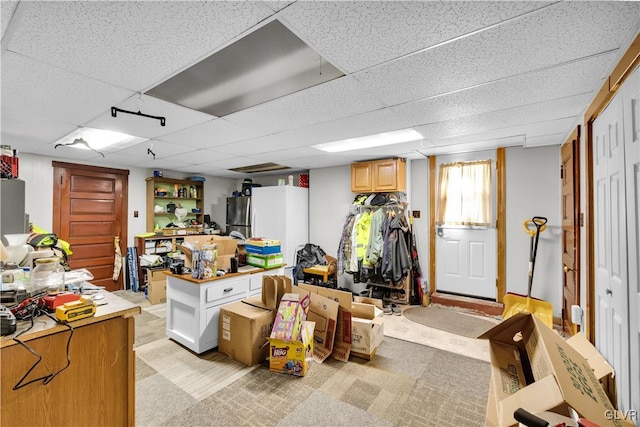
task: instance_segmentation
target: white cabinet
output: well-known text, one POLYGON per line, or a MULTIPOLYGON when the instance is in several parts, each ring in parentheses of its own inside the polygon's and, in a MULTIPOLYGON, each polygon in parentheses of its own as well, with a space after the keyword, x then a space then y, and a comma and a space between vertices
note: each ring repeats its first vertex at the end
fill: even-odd
POLYGON ((220 306, 252 296, 261 294, 262 278, 265 274, 272 275, 282 274, 283 269, 260 270, 248 273, 239 273, 206 281, 193 279, 189 276, 167 274, 167 308, 166 335, 194 352, 199 354, 218 346, 218 327, 220 306))

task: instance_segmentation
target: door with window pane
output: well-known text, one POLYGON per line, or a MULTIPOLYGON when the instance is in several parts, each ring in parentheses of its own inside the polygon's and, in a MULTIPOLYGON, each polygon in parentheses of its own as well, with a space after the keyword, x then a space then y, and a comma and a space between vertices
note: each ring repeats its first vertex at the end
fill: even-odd
POLYGON ((495 152, 482 152, 451 156, 444 156, 438 159, 438 182, 436 256, 436 291, 495 300, 497 295, 496 286, 497 264, 497 233, 494 226, 495 184, 492 171, 495 164, 495 152))

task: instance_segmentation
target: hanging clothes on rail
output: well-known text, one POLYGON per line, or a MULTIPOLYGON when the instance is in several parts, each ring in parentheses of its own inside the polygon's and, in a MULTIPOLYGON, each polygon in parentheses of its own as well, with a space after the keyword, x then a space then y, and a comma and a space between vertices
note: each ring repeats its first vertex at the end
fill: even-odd
POLYGON ((409 227, 404 216, 390 213, 384 224, 384 244, 381 271, 383 279, 395 285, 401 284, 411 268, 409 253, 407 246, 407 238, 406 236, 409 231, 409 227))

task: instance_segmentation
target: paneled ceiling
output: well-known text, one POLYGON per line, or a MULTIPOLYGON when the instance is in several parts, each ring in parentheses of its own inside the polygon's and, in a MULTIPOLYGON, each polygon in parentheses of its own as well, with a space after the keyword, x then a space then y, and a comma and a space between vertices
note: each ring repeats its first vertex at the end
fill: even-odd
POLYGON ((106 166, 154 168, 225 177, 243 177, 228 169, 273 161, 298 170, 349 164, 353 161, 392 156, 419 158, 430 155, 516 145, 527 147, 561 144, 580 121, 582 113, 640 28, 640 2, 613 1, 577 2, 471 1, 467 2, 377 1, 248 1, 97 2, 2 1, 1 143, 23 152, 106 166), (150 89, 277 18, 284 25, 340 71, 345 76, 219 118, 145 95, 150 89), (94 152, 62 147, 54 150, 55 141, 79 127, 104 128, 146 138, 145 142, 117 151, 105 151, 104 158, 94 152), (407 128, 418 130, 423 140, 385 147, 327 154, 310 145, 407 128), (167 118, 163 128, 157 120, 126 114, 111 115, 111 106, 167 118))

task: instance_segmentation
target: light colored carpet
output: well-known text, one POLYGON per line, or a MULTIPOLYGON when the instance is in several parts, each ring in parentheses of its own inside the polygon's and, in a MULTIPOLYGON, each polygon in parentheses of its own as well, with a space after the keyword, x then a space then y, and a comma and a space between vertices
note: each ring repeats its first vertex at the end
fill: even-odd
POLYGON ((476 338, 493 327, 495 323, 454 309, 442 307, 433 304, 427 307, 410 307, 403 311, 403 315, 410 320, 432 328, 443 330, 454 334, 472 338, 476 338))
MULTIPOLYGON (((136 427, 169 426, 311 426, 315 427, 332 426, 438 426, 443 427, 484 425, 490 370, 490 363, 435 348, 385 336, 372 361, 355 358, 346 363, 330 359, 321 364, 312 363, 307 375, 301 378, 270 372, 265 362, 250 369, 215 351, 196 355, 164 336, 164 320, 160 305, 150 306, 145 299, 139 302, 143 311, 136 318, 136 427), (212 371, 224 371, 225 367, 231 370, 221 375, 210 375, 212 371)), ((125 296, 136 300, 140 295, 125 296)))

